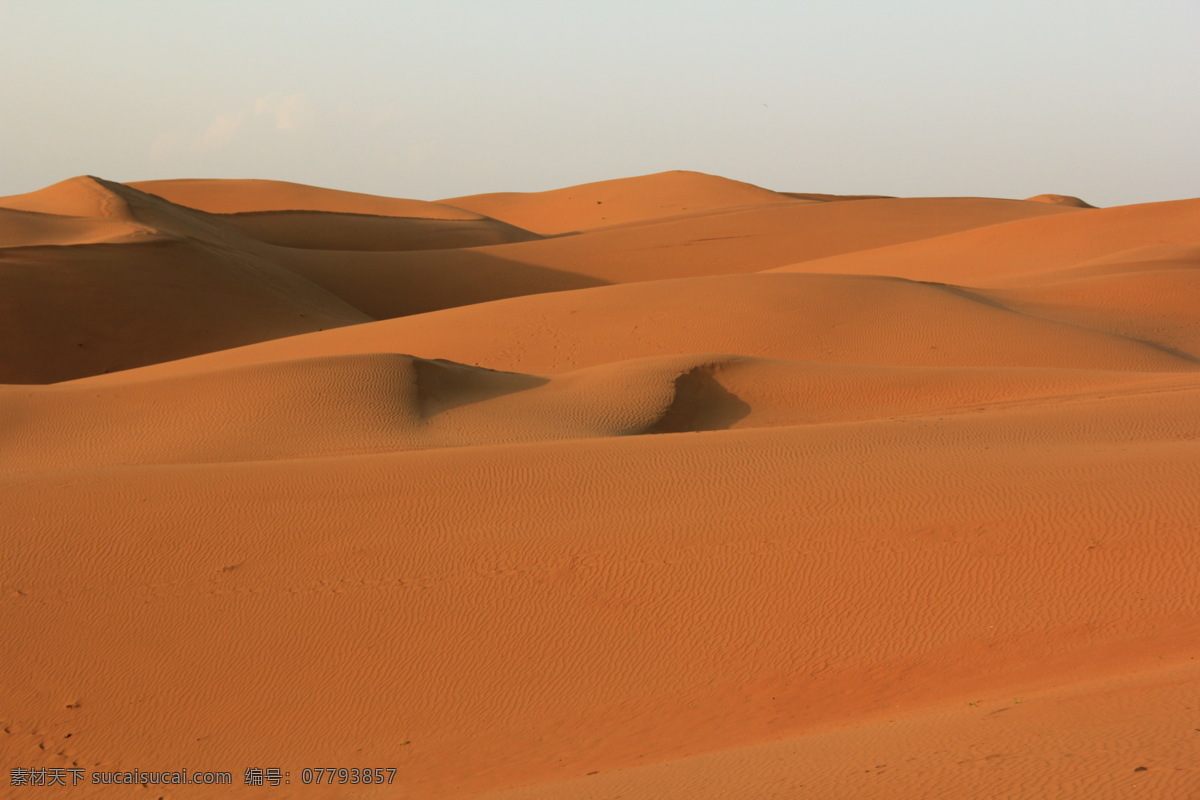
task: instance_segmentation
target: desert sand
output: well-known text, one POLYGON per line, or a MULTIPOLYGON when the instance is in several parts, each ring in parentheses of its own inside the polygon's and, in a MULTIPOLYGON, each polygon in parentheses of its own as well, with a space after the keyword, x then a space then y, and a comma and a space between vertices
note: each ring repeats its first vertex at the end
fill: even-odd
POLYGON ((1097 209, 1074 196, 909 198, 772 190, 697 172, 670 172, 531 193, 484 194, 427 202, 261 180, 110 181, 86 175, 0 201, 0 626, 5 643, 0 698, 1 797, 134 798, 871 798, 1188 798, 1200 787, 1200 199, 1097 209), (94 771, 230 771, 230 786, 90 786, 94 771), (306 768, 393 768, 391 784, 303 784, 306 768), (77 788, 14 787, 11 770, 83 770, 77 788), (247 768, 281 770, 282 785, 245 785, 247 768))

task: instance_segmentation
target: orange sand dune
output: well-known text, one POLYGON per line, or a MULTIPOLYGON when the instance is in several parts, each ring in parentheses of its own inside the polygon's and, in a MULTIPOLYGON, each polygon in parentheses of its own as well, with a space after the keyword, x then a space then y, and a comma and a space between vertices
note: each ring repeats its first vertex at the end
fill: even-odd
POLYGON ((260 180, 186 179, 129 182, 127 186, 160 197, 178 205, 218 214, 291 210, 320 211, 353 214, 451 220, 479 220, 481 215, 441 203, 379 196, 330 189, 282 181, 260 180))
POLYGON ((145 369, 147 375, 178 374, 196 369, 355 353, 404 352, 423 358, 441 358, 503 370, 556 373, 628 359, 684 353, 727 353, 786 360, 915 367, 1046 367, 1135 371, 1195 371, 1200 365, 1191 355, 1113 332, 1009 309, 982 292, 888 277, 805 274, 751 274, 659 281, 520 297, 266 342, 145 369))
POLYGON ((1135 248, 1165 244, 1195 243, 1200 222, 1200 199, 1193 199, 1115 207, 1024 219, 882 248, 779 268, 784 271, 890 274, 921 280, 934 280, 979 285, 1013 285, 1035 280, 1045 271, 1061 269, 1135 248))
POLYGON ((441 202, 460 208, 469 209, 541 234, 557 234, 631 222, 639 222, 686 213, 711 212, 715 210, 793 202, 795 198, 745 183, 707 174, 689 171, 672 171, 650 175, 598 182, 541 192, 483 194, 448 199, 441 202))
POLYGON ((852 203, 796 203, 691 214, 566 237, 488 248, 487 253, 522 263, 584 274, 611 283, 761 270, 794 262, 848 253, 1031 217, 1074 215, 1082 212, 1064 207, 981 198, 906 198, 856 201, 852 203))
POLYGON ((218 250, 190 240, 161 239, 142 243, 31 247, 0 250, 0 332, 0 381, 11 383, 46 383, 142 366, 257 341, 365 321, 370 318, 295 275, 247 254, 218 250))
POLYGON ((0 208, 45 214, 76 217, 120 218, 126 216, 128 211, 127 205, 120 193, 113 191, 115 185, 93 176, 77 176, 37 191, 25 194, 0 197, 0 208))
MULTIPOLYGON (((53 222, 63 226, 80 227, 112 226, 123 227, 150 235, 171 236, 216 243, 228 249, 242 250, 253 247, 253 242, 223 223, 220 217, 173 204, 158 197, 118 183, 93 176, 78 176, 29 194, 0 198, 0 211, 16 226, 35 226, 53 222)), ((72 244, 81 237, 65 237, 52 244, 72 244)))
POLYGON ((1200 375, 1162 376, 1078 370, 1014 369, 893 368, 818 364, 699 354, 610 363, 553 377, 494 371, 455 363, 379 353, 284 361, 147 380, 142 369, 114 374, 102 385, 94 379, 44 387, 0 387, 0 413, 23 422, 9 437, 5 459, 27 470, 111 464, 199 463, 268 460, 463 446, 841 422, 918 414, 974 412, 987 405, 1047 402, 1150 391, 1185 391, 1200 387, 1200 375), (101 438, 79 439, 70 422, 90 414, 103 421, 101 438))
POLYGON ((0 381, 11 383, 46 383, 153 364, 257 341, 366 321, 371 318, 262 254, 263 248, 207 215, 185 209, 117 183, 82 176, 55 185, 37 193, 0 199, 0 219, 14 223, 4 231, 15 244, 0 249, 0 381), (61 238, 46 241, 56 231, 61 238))
POLYGON ((1187 245, 1161 245, 1125 251, 1075 267, 1031 276, 1028 286, 991 290, 989 296, 1023 312, 1065 320, 1093 328, 1105 328, 1123 335, 1195 355, 1200 353, 1200 333, 1195 326, 1196 310, 1200 305, 1200 244, 1187 245))
POLYGON ((84 176, 0 203, 0 634, 8 644, 0 677, 0 797, 193 798, 800 798, 1187 797, 1200 786, 1195 689, 1200 677, 1200 423, 1200 199, 1095 210, 1069 198, 873 198, 780 193, 700 173, 673 172, 530 194, 477 195, 433 204, 268 181, 154 181, 127 185, 84 176), (229 771, 232 786, 92 785, 93 772, 229 771), (81 770, 83 784, 66 790, 18 785, 43 770, 81 770), (246 768, 279 769, 279 786, 247 784, 246 768))
POLYGON ((1054 194, 1043 194, 1027 198, 1028 201, 1049 203, 1084 208, 1096 208, 1080 198, 1073 196, 1054 194))
POLYGON ((288 247, 336 250, 415 250, 500 244, 539 238, 535 234, 466 210, 432 202, 381 197, 276 181, 252 180, 184 180, 132 182, 127 186, 183 206, 217 214, 221 223, 261 241, 288 247))
POLYGON ((1113 252, 1065 267, 1020 276, 1010 283, 1016 286, 1042 286, 1092 278, 1150 271, 1193 270, 1200 266, 1200 241, 1175 244, 1149 244, 1113 252))
MULTIPOLYGON (((1108 678, 1196 655, 1197 501, 1193 488, 1200 476, 1191 391, 1002 412, 825 426, 619 438, 265 463, 77 469, 11 474, 0 492, 10 522, 4 580, 8 633, 23 645, 8 661, 18 680, 6 701, 7 760, 17 764, 240 765, 378 764, 395 766, 410 797, 466 796, 700 755, 986 699, 991 702, 1086 678, 1108 678)), ((1026 760, 1048 745, 1017 737, 1021 758, 1009 758, 1006 782, 1024 786, 1026 760)), ((1180 734, 1162 729, 1138 749, 1157 753, 1180 734)), ((1104 761, 1125 773, 1133 755, 1117 751, 1104 761)))
POLYGON ((773 205, 684 215, 543 240, 433 252, 399 252, 387 239, 362 237, 357 252, 312 250, 271 256, 374 318, 402 316, 529 294, 590 287, 599 285, 739 272, 753 272, 802 259, 810 259, 1066 210, 1058 207, 1004 200, 919 198, 856 202, 773 205))
POLYGON ((154 237, 155 231, 151 228, 131 221, 100 218, 81 218, 10 209, 0 207, 0 248, 46 245, 50 246, 135 241, 147 236, 154 237))
POLYGON ((2 329, 5 335, 0 341, 0 382, 43 383, 132 368, 267 339, 365 321, 371 318, 271 258, 276 249, 252 240, 217 217, 180 207, 123 185, 84 175, 26 195, 0 198, 0 258, 2 329))

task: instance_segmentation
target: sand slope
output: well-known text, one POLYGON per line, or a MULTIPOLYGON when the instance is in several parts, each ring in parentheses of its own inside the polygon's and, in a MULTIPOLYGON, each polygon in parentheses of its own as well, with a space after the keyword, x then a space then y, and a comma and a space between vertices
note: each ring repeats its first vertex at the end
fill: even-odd
POLYGON ((1200 377, 1189 374, 1167 377, 1085 370, 873 367, 698 354, 619 361, 550 377, 489 370, 448 361, 375 353, 271 362, 157 378, 140 377, 138 370, 116 374, 106 381, 76 381, 50 387, 0 387, 0 413, 21 423, 7 433, 3 462, 26 470, 83 466, 273 460, 447 447, 842 422, 919 414, 972 412, 988 406, 1155 391, 1183 391, 1200 384, 1200 377), (93 416, 96 437, 80 439, 71 421, 93 416))
POLYGON ((437 357, 504 370, 555 373, 627 359, 683 353, 727 353, 767 358, 883 366, 1036 367, 1087 369, 1192 371, 1200 366, 1192 355, 1102 329, 1009 309, 984 291, 877 276, 851 276, 793 273, 717 276, 602 287, 508 299, 274 341, 147 368, 145 374, 176 374, 197 368, 266 362, 287 358, 402 351, 424 358, 437 357))
POLYGON ((610 283, 754 271, 1016 220, 1079 213, 1074 209, 1016 201, 981 198, 905 198, 856 201, 852 203, 791 203, 691 213, 545 240, 487 249, 489 254, 528 264, 580 273, 610 283))
POLYGON ((14 239, 25 244, 0 248, 0 381, 11 383, 44 383, 141 366, 261 340, 366 321, 369 317, 289 270, 238 245, 240 240, 209 220, 118 184, 86 177, 63 182, 33 195, 0 199, 0 215, 14 224, 14 239), (54 243, 47 242, 47 220, 66 235, 54 243), (58 208, 63 214, 47 218, 48 208, 58 208), (5 215, 4 207, 19 209, 5 215))
POLYGON ((884 248, 795 265, 796 271, 860 272, 891 274, 923 280, 942 280, 982 286, 1018 284, 1038 280, 1038 275, 1054 269, 1062 269, 1124 251, 1153 245, 1194 243, 1200 223, 1200 199, 1193 199, 1089 210, 1023 219, 884 248))
POLYGON ((532 194, 479 195, 430 204, 270 181, 157 181, 126 185, 87 176, 0 201, 0 633, 8 644, 0 677, 0 752, 12 769, 230 770, 235 786, 26 788, 3 782, 0 796, 330 798, 797 798, 1186 797, 1200 785, 1195 688, 1200 675, 1200 419, 1199 200, 1097 209, 1069 198, 879 198, 778 193, 713 176, 678 171, 532 194), (394 784, 303 786, 304 768, 395 767, 394 784), (246 767, 284 769, 287 785, 245 786, 246 767))

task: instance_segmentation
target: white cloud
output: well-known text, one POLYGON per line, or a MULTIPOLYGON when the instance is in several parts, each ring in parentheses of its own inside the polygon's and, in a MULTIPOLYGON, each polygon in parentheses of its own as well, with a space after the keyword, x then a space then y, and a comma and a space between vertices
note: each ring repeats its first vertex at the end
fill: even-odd
POLYGON ((195 137, 191 143, 191 148, 196 152, 207 152, 221 147, 233 141, 242 127, 246 117, 246 112, 242 111, 222 113, 214 119, 202 133, 195 137))
POLYGON ((264 114, 274 116, 276 130, 296 130, 306 125, 312 118, 314 114, 314 108, 304 93, 298 93, 286 96, 275 94, 260 98, 255 102, 255 113, 260 115, 264 114))
POLYGON ((215 116, 204 129, 198 132, 184 128, 177 128, 156 137, 151 144, 150 155, 153 160, 166 160, 185 154, 196 155, 210 153, 256 132, 261 136, 266 129, 261 123, 254 123, 257 118, 269 119, 273 123, 270 127, 277 131, 293 132, 306 127, 315 116, 315 109, 305 93, 296 93, 291 95, 273 94, 256 99, 252 106, 221 113, 215 116))

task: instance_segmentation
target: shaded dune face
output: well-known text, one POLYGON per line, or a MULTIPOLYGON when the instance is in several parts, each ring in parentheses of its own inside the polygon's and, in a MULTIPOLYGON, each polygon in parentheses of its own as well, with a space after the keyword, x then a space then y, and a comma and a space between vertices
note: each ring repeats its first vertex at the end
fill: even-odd
MULTIPOLYGON (((674 171, 531 193, 492 193, 428 202, 262 180, 111 181, 86 175, 0 201, 0 631, 8 644, 0 677, 0 755, 22 769, 231 770, 233 797, 300 796, 304 767, 395 767, 392 783, 305 786, 306 796, 581 800, 585 798, 876 797, 1187 797, 1200 783, 1193 751, 1200 634, 1200 494, 1200 199, 1098 209, 1073 196, 913 198, 775 191, 704 173, 674 171), (245 786, 247 764, 290 771, 289 787, 245 786)), ((146 787, 151 796, 209 798, 210 786, 146 787)), ((89 787, 88 797, 124 798, 123 786, 89 787)))
POLYGON ((541 238, 531 233, 495 220, 432 220, 416 217, 373 216, 317 211, 262 211, 225 215, 224 222, 242 233, 269 244, 311 250, 388 251, 452 249, 504 244, 541 238))

